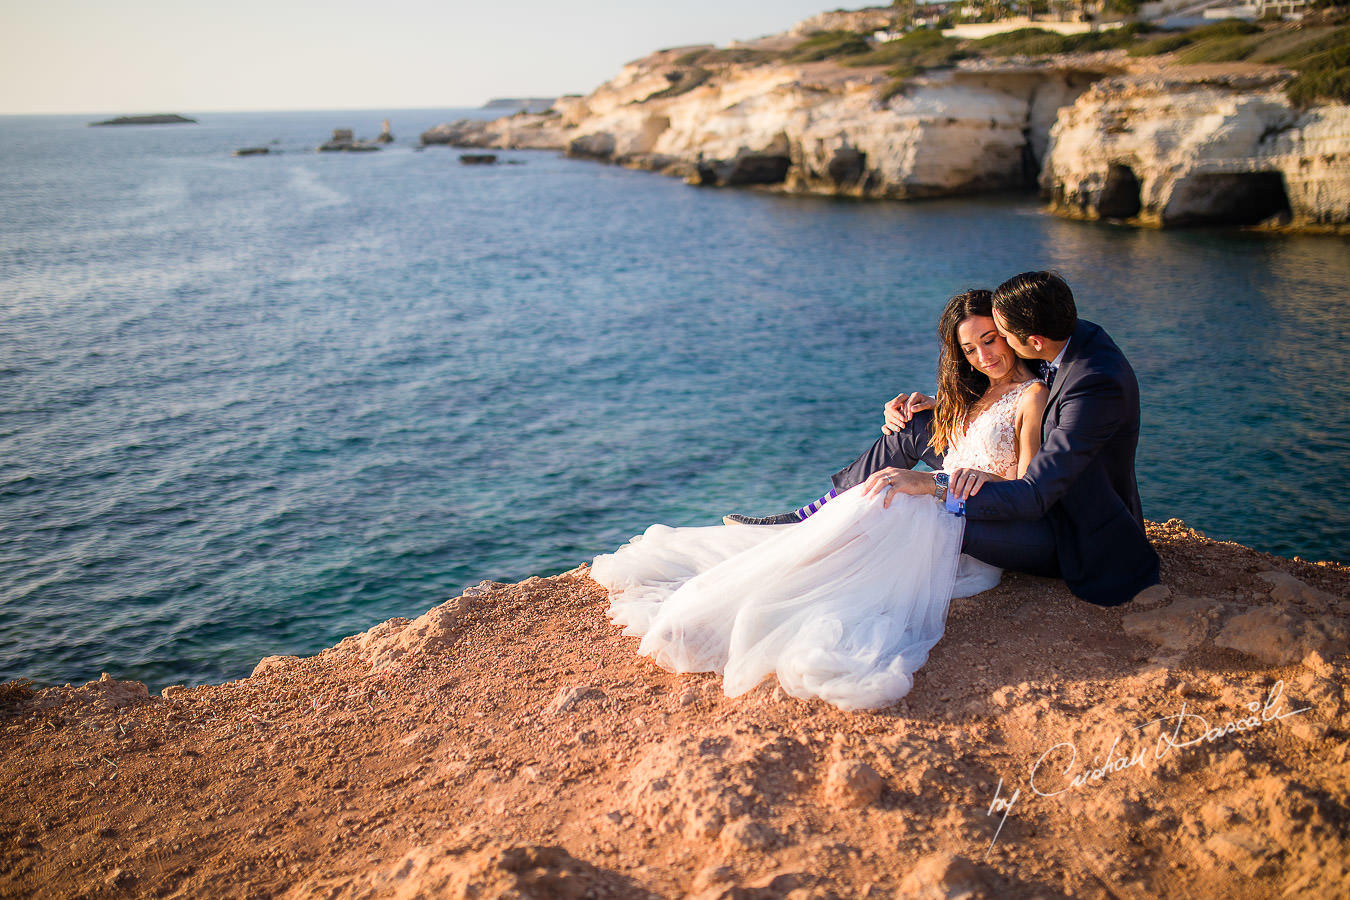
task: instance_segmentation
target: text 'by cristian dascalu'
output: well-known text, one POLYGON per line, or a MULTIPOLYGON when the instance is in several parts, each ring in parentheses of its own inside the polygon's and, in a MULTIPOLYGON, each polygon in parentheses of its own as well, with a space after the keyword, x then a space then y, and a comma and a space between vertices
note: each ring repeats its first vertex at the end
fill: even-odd
MULTIPOLYGON (((1055 797, 1076 789, 1098 785, 1108 776, 1136 766, 1141 767, 1150 754, 1147 743, 1143 743, 1128 755, 1115 756, 1121 741, 1127 734, 1140 732, 1157 725, 1159 733, 1151 753, 1153 760, 1160 760, 1173 750, 1182 750, 1202 742, 1212 743, 1236 732, 1253 731, 1269 722, 1302 713, 1312 707, 1306 707, 1280 712, 1283 701, 1283 680, 1278 680, 1271 686, 1264 702, 1254 701, 1246 705, 1250 715, 1211 727, 1204 717, 1187 711, 1184 701, 1178 713, 1149 720, 1117 735, 1103 761, 1094 756, 1091 767, 1080 767, 1078 748, 1073 742, 1061 742, 1047 749, 1030 768, 1028 785, 1033 793, 1042 797, 1055 797)), ((1020 787, 1005 797, 1003 780, 1001 777, 986 815, 1002 814, 993 838, 985 852, 986 859, 1009 814, 1021 796, 1020 787)))

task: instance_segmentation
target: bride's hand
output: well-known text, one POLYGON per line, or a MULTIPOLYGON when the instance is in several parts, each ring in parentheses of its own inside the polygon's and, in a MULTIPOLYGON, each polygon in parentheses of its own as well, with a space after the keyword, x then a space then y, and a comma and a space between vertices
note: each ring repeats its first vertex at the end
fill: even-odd
POLYGON ((915 495, 930 494, 934 488, 931 475, 910 470, 889 467, 873 473, 864 484, 863 495, 868 496, 880 492, 885 492, 883 507, 888 508, 897 493, 915 495))
POLYGON ((959 468, 951 472, 948 491, 963 501, 976 494, 985 483, 993 481, 1001 481, 1006 480, 998 475, 975 469, 959 468))
POLYGON ((934 408, 934 399, 919 392, 914 392, 909 394, 901 394, 894 398, 885 405, 883 410, 884 418, 883 433, 888 434, 895 433, 903 429, 915 413, 927 409, 934 408))

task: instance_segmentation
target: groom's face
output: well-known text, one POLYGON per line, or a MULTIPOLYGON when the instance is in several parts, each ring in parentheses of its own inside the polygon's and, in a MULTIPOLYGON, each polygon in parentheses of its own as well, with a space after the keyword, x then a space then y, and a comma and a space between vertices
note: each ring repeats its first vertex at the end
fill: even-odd
POLYGON ((1008 330, 1006 322, 1002 318, 996 309, 991 313, 998 332, 1017 355, 1025 359, 1036 359, 1040 358, 1039 348, 1029 342, 1037 340, 1034 336, 1029 336, 1028 342, 1023 342, 1008 330))

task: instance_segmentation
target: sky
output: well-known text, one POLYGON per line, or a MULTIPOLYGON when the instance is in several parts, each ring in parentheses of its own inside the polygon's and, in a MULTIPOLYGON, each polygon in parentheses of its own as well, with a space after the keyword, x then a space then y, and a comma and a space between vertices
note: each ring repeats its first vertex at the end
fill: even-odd
POLYGON ((586 93, 615 74, 623 64, 657 49, 699 43, 723 44, 785 30, 800 19, 837 6, 837 0, 692 0, 655 4, 577 0, 564 4, 532 0, 330 0, 315 2, 283 0, 0 0, 0 114, 201 112, 229 110, 431 108, 478 106, 491 97, 586 93))

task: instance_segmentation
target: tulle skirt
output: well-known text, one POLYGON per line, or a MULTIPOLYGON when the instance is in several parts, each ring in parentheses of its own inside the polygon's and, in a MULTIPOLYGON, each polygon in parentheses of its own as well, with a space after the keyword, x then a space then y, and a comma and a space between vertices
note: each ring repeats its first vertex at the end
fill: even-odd
POLYGON ((615 552, 595 558, 590 575, 610 591, 609 617, 629 635, 642 637, 638 651, 672 672, 722 672, 726 696, 741 695, 775 672, 785 692, 800 698, 818 697, 846 710, 886 707, 910 692, 914 675, 943 634, 950 598, 974 594, 997 585, 1002 571, 960 553, 965 520, 948 514, 933 498, 898 495, 886 509, 880 494, 864 497, 859 486, 836 497, 803 523, 778 526, 728 525, 674 528, 656 524, 615 552))

